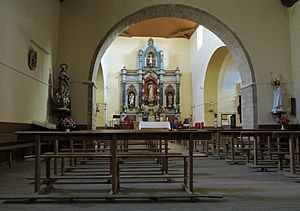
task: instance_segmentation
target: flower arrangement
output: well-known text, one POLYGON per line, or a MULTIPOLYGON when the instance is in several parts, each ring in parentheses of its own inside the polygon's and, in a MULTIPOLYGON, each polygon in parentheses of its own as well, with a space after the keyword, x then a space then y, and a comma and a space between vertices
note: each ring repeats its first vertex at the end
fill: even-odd
POLYGON ((72 129, 76 127, 76 124, 74 120, 68 117, 65 118, 60 120, 59 122, 59 126, 64 129, 72 129))
POLYGON ((282 125, 285 125, 289 123, 291 121, 286 117, 282 117, 278 118, 278 123, 282 125))

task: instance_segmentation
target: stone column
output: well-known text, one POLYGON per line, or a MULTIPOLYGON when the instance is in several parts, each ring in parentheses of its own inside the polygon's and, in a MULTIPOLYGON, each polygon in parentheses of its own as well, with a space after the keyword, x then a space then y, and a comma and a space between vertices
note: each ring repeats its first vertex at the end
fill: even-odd
POLYGON ((160 107, 163 107, 163 97, 164 95, 163 90, 165 79, 165 71, 164 69, 160 69, 159 74, 159 80, 160 78, 159 82, 160 80, 159 87, 160 94, 159 97, 159 103, 160 107))
POLYGON ((177 112, 175 113, 180 113, 180 109, 179 111, 180 105, 180 78, 181 74, 180 73, 180 69, 177 67, 175 71, 176 79, 176 91, 175 89, 176 97, 176 104, 177 112))
POLYGON ((143 87, 143 82, 142 69, 139 69, 138 72, 138 80, 139 84, 138 97, 138 108, 141 108, 143 102, 142 101, 142 95, 143 91, 142 93, 143 87))
POLYGON ((242 121, 243 129, 252 129, 257 127, 257 120, 258 122, 257 113, 257 108, 253 107, 257 105, 254 101, 254 95, 256 87, 254 84, 250 84, 246 86, 241 88, 241 92, 242 114, 242 121))
POLYGON ((89 84, 88 82, 88 105, 91 105, 88 107, 88 111, 87 128, 89 130, 96 130, 96 118, 95 120, 96 114, 96 103, 92 103, 95 102, 96 102, 96 87, 94 82, 90 82, 89 84))
POLYGON ((124 112, 124 107, 126 104, 126 85, 127 71, 125 67, 124 65, 124 67, 121 71, 122 84, 121 85, 122 90, 121 97, 121 111, 124 112))

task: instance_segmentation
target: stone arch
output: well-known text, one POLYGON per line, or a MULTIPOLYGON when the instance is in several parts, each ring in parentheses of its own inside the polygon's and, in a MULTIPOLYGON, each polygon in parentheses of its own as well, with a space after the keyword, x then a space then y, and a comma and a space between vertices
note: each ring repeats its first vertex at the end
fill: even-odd
POLYGON ((244 123, 244 128, 253 128, 257 127, 257 94, 255 82, 255 76, 252 64, 248 53, 242 42, 236 34, 226 25, 219 19, 203 10, 185 5, 173 4, 163 4, 159 5, 155 5, 143 8, 125 17, 113 26, 105 35, 98 45, 94 53, 91 63, 89 75, 89 81, 92 82, 88 89, 88 129, 95 129, 95 88, 93 85, 96 79, 98 68, 97 68, 104 53, 109 46, 120 33, 133 25, 144 20, 160 17, 172 17, 185 19, 193 21, 202 25, 217 35, 225 44, 230 51, 236 64, 238 65, 241 76, 242 84, 242 111, 244 123))

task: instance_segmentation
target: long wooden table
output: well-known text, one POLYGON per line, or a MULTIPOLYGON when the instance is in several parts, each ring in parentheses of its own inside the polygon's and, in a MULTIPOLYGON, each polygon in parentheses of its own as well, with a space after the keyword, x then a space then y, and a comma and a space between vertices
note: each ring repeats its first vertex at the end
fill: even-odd
POLYGON ((35 141, 35 173, 34 192, 39 194, 40 190, 41 170, 41 143, 44 141, 49 141, 54 143, 56 140, 63 141, 67 141, 74 140, 72 141, 95 140, 106 140, 110 142, 111 169, 112 187, 112 194, 117 194, 118 192, 117 152, 117 142, 121 140, 129 140, 127 141, 136 140, 182 140, 188 142, 188 162, 189 166, 188 179, 189 182, 187 187, 190 192, 193 193, 193 156, 194 140, 211 139, 212 132, 203 130, 197 131, 148 131, 138 130, 140 131, 132 130, 97 130, 93 131, 89 130, 83 131, 73 131, 69 132, 51 131, 24 131, 16 132, 18 139, 35 141))

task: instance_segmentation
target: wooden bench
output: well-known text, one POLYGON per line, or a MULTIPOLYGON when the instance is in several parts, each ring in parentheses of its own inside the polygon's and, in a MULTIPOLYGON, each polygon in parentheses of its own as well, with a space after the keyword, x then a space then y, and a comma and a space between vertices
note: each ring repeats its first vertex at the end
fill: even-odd
POLYGON ((13 150, 21 149, 26 148, 34 147, 35 145, 35 143, 34 142, 30 142, 26 140, 0 140, 0 151, 5 151, 9 152, 9 165, 10 169, 13 169, 13 153, 12 155, 13 150))
MULTIPOLYGON (((118 161, 116 166, 117 170, 117 178, 118 188, 120 185, 120 179, 156 179, 167 179, 168 183, 172 179, 179 178, 183 178, 183 184, 187 187, 188 177, 188 156, 180 153, 167 153, 169 154, 161 153, 151 153, 153 152, 145 153, 125 153, 123 152, 116 155, 118 161), (161 174, 157 175, 120 175, 120 164, 123 159, 140 159, 142 158, 147 158, 162 159, 163 166, 161 174), (182 158, 184 163, 183 174, 169 174, 168 169, 168 165, 165 163, 168 162, 168 158, 182 158)), ((112 156, 108 154, 99 153, 73 152, 61 152, 57 153, 51 152, 41 154, 40 158, 45 159, 46 163, 46 178, 42 178, 42 184, 45 184, 46 186, 41 192, 47 191, 57 180, 62 179, 102 179, 107 180, 108 183, 111 179, 111 172, 107 175, 99 176, 83 176, 85 175, 77 176, 66 176, 65 173, 64 158, 96 158, 107 159, 111 160, 112 156), (54 177, 51 176, 50 167, 51 160, 56 158, 61 158, 61 177, 54 176, 54 177)), ((206 155, 201 154, 197 154, 192 157, 206 157, 206 155)))

